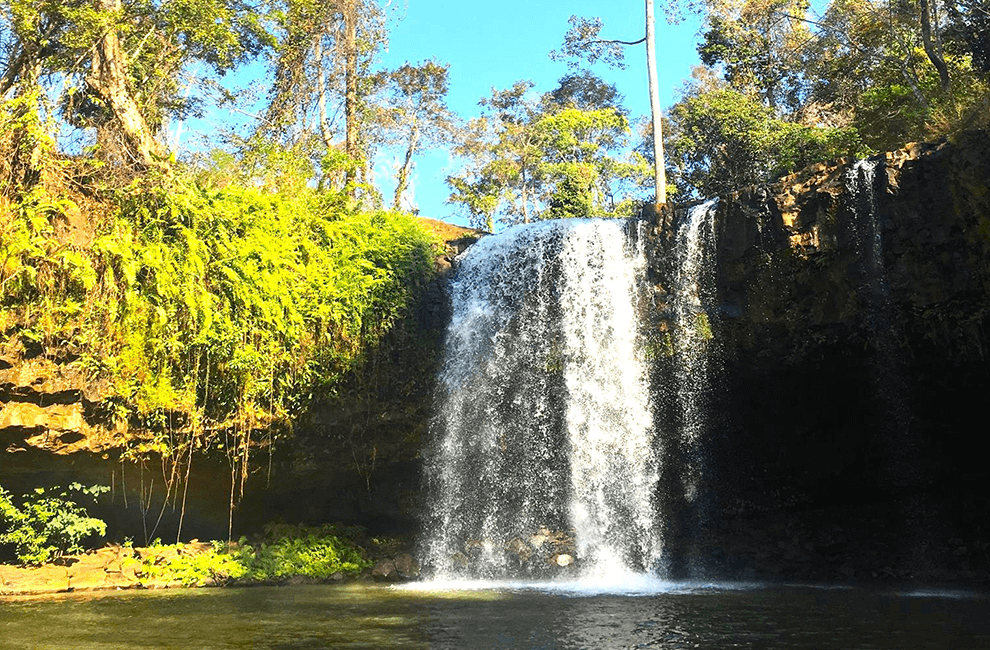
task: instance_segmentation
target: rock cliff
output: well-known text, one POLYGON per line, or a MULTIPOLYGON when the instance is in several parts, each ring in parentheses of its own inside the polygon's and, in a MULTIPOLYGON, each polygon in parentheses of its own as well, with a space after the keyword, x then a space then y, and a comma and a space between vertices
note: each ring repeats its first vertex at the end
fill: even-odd
MULTIPOLYGON (((985 567, 990 472, 973 445, 974 435, 986 426, 982 405, 990 387, 987 330, 990 300, 990 137, 979 131, 939 145, 915 145, 866 161, 820 165, 720 200, 714 208, 714 233, 707 252, 712 285, 704 307, 710 322, 705 464, 707 499, 685 507, 683 520, 676 524, 685 566, 701 557, 724 572, 838 578, 974 578, 974 567, 985 567)), ((653 329, 655 337, 676 326, 663 299, 672 270, 674 232, 686 213, 680 211, 658 227, 651 268, 657 285, 653 329)), ((671 381, 677 358, 661 356, 655 365, 655 386, 671 381)), ((676 409, 659 394, 660 419, 676 425, 676 409)))

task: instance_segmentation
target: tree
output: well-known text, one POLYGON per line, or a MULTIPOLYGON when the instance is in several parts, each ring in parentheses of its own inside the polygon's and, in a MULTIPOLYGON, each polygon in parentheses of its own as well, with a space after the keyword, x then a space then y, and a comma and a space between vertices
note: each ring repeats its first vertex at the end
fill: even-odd
POLYGON ((734 88, 742 92, 759 94, 765 104, 778 111, 794 110, 802 101, 801 47, 808 37, 807 24, 790 16, 805 13, 808 5, 807 0, 746 0, 739 2, 710 2, 702 40, 698 50, 701 61, 708 66, 721 66, 725 80, 734 88))
POLYGON ((427 61, 417 65, 405 64, 396 70, 380 73, 374 82, 379 89, 378 101, 373 109, 375 114, 373 121, 381 134, 380 139, 388 143, 401 145, 405 148, 403 162, 398 172, 392 205, 393 209, 400 210, 402 197, 407 187, 414 155, 424 146, 435 146, 452 142, 457 130, 456 118, 446 105, 445 100, 448 87, 448 65, 432 61, 427 61))
POLYGON ((955 54, 968 53, 972 58, 974 68, 984 75, 990 75, 990 9, 983 0, 945 0, 946 22, 944 34, 955 54))
POLYGON ((81 128, 95 128, 105 157, 114 157, 114 142, 119 142, 119 159, 143 167, 166 167, 167 152, 159 137, 169 116, 182 116, 195 109, 196 97, 183 97, 179 87, 179 75, 194 62, 205 64, 217 74, 224 74, 246 59, 261 52, 270 42, 256 10, 247 4, 225 0, 188 0, 142 1, 124 4, 119 0, 94 0, 66 3, 52 1, 0 0, 0 23, 5 23, 9 34, 5 46, 4 74, 0 81, 0 97, 12 91, 43 87, 45 97, 54 97, 68 123, 81 128))
POLYGON ((526 96, 533 86, 531 81, 520 81, 504 91, 493 90, 490 98, 482 99, 480 103, 485 110, 482 116, 469 122, 463 142, 454 149, 456 154, 469 160, 467 167, 458 174, 448 177, 447 181, 452 190, 448 203, 461 204, 467 208, 473 224, 494 231, 495 214, 503 214, 502 220, 529 222, 539 179, 539 154, 529 125, 538 112, 538 105, 526 96))
POLYGON ((806 126, 777 117, 775 111, 757 98, 724 86, 687 95, 670 109, 671 122, 669 150, 675 171, 674 176, 679 190, 688 195, 713 196, 722 195, 818 161, 858 153, 861 147, 856 129, 806 126))
MULTIPOLYGON (((969 113, 970 109, 987 90, 986 82, 973 67, 973 57, 947 52, 941 45, 941 34, 945 29, 945 12, 939 12, 937 22, 931 15, 925 28, 925 3, 886 4, 870 0, 834 0, 815 24, 814 39, 809 42, 803 76, 812 80, 809 97, 837 115, 845 114, 848 120, 858 128, 867 144, 879 150, 901 146, 905 141, 935 138, 949 131, 969 113)), ((927 4, 927 11, 935 6, 927 4)))
POLYGON ((629 190, 640 182, 647 170, 642 156, 620 157, 627 146, 630 125, 621 108, 600 104, 615 99, 614 89, 589 73, 561 78, 558 88, 538 98, 527 95, 532 88, 531 82, 519 82, 506 91, 496 91, 481 103, 487 109, 482 117, 469 123, 466 140, 455 151, 469 160, 466 169, 447 179, 452 191, 449 202, 463 205, 479 227, 493 228, 495 220, 508 223, 550 218, 628 215, 633 210, 629 190))
MULTIPOLYGON (((116 26, 111 23, 105 26, 102 33, 93 50, 90 74, 85 77, 86 84, 98 100, 111 109, 131 150, 136 155, 139 162, 147 167, 159 166, 166 156, 164 147, 155 135, 141 111, 137 100, 128 85, 128 58, 121 44, 116 26)), ((121 0, 95 0, 97 11, 107 16, 119 13, 122 8, 121 0)))
POLYGON ((553 59, 571 59, 569 65, 575 65, 574 59, 586 58, 592 64, 600 60, 611 66, 624 67, 623 46, 635 45, 646 42, 648 81, 651 109, 651 123, 654 150, 653 154, 655 202, 658 207, 666 204, 667 188, 663 148, 662 123, 656 72, 654 0, 645 0, 645 38, 635 41, 626 41, 603 39, 598 37, 603 25, 600 18, 586 19, 571 15, 569 21, 571 27, 566 34, 561 50, 550 53, 553 59))
POLYGON ((670 112, 672 133, 668 143, 672 153, 675 184, 684 191, 706 194, 726 192, 815 160, 901 147, 906 141, 936 138, 973 121, 990 101, 987 80, 980 71, 966 26, 976 24, 973 0, 959 2, 862 0, 830 0, 818 15, 806 0, 704 0, 701 4, 705 22, 699 53, 706 66, 695 74, 705 80, 691 85, 670 112), (958 22, 952 8, 966 17, 958 22))
POLYGON ((364 119, 367 109, 366 100, 372 89, 365 81, 370 78, 370 67, 378 50, 387 43, 383 10, 375 0, 344 0, 338 3, 327 0, 280 0, 279 11, 271 13, 276 23, 274 30, 278 40, 273 75, 274 79, 265 115, 258 128, 260 140, 277 136, 291 144, 318 136, 325 152, 335 157, 335 152, 342 150, 348 160, 343 162, 344 185, 351 196, 355 196, 359 177, 363 176, 368 155, 364 119), (330 110, 333 101, 344 114, 342 148, 339 143, 340 133, 330 110))
POLYGON ((589 70, 584 69, 571 72, 559 79, 557 88, 545 94, 542 99, 546 110, 551 110, 555 106, 559 108, 568 107, 577 108, 583 110, 594 110, 606 108, 614 108, 625 116, 627 112, 623 107, 624 98, 618 91, 615 85, 606 82, 589 70))

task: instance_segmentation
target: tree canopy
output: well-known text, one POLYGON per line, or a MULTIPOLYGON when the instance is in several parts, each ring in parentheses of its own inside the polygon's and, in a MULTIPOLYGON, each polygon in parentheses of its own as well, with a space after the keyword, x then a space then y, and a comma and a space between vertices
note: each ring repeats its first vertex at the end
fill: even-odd
POLYGON ((262 71, 256 99, 247 128, 223 134, 223 142, 249 169, 286 171, 278 185, 303 181, 373 205, 385 203, 374 188, 373 163, 382 153, 397 159, 392 206, 404 206, 416 157, 426 148, 449 147, 464 160, 464 168, 450 174, 451 200, 480 224, 564 215, 628 214, 632 202, 650 200, 642 175, 645 164, 656 164, 662 142, 671 150, 672 185, 682 197, 727 190, 790 170, 815 158, 855 155, 897 147, 910 140, 930 139, 985 122, 990 109, 990 16, 983 0, 834 0, 814 4, 804 0, 704 0, 660 5, 672 14, 684 7, 701 12, 700 66, 665 121, 669 133, 658 142, 651 133, 634 142, 631 127, 639 122, 621 104, 634 89, 620 88, 579 65, 622 66, 629 46, 643 43, 640 33, 605 39, 601 19, 572 17, 561 48, 552 56, 573 66, 554 88, 542 93, 523 84, 495 92, 482 102, 482 114, 465 129, 445 102, 450 81, 448 64, 431 59, 384 70, 377 59, 387 44, 390 4, 375 0, 70 0, 0 0, 0 98, 31 98, 60 142, 73 141, 70 152, 89 156, 124 182, 150 168, 171 173, 168 132, 183 120, 237 99, 220 80, 250 63, 262 71))
POLYGON ((986 118, 989 86, 985 58, 987 13, 977 1, 954 2, 935 0, 895 3, 879 0, 832 0, 818 14, 806 0, 706 0, 699 5, 705 22, 699 52, 703 65, 670 112, 670 136, 675 182, 682 192, 705 194, 723 192, 792 170, 815 160, 858 155, 900 147, 908 141, 937 138, 986 118))
POLYGON ((635 195, 650 174, 644 157, 627 149, 632 132, 616 88, 588 71, 563 76, 557 88, 537 97, 533 92, 533 83, 522 80, 507 90, 493 90, 492 95, 482 100, 483 115, 468 124, 466 138, 455 150, 468 161, 463 171, 447 178, 452 191, 449 201, 464 207, 475 225, 493 231, 495 222, 512 223, 560 217, 626 216, 634 211, 635 195))

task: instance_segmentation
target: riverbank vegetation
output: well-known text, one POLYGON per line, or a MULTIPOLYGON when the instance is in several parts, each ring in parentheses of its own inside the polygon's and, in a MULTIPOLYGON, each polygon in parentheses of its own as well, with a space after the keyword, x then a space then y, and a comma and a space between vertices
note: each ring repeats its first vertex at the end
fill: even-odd
POLYGON ((332 396, 347 373, 361 363, 366 351, 406 312, 412 296, 432 278, 439 242, 411 215, 361 207, 341 189, 311 187, 308 173, 284 169, 286 161, 303 168, 306 163, 281 149, 247 167, 218 152, 206 162, 174 166, 168 179, 153 170, 113 185, 99 159, 69 157, 60 152, 30 96, 0 105, 0 131, 3 135, 2 203, 0 207, 0 325, 8 356, 15 361, 45 360, 56 374, 82 376, 87 402, 99 411, 86 415, 114 432, 114 440, 100 444, 125 448, 124 455, 139 461, 151 454, 162 459, 168 501, 183 500, 193 455, 212 452, 226 456, 231 471, 231 507, 243 492, 253 450, 272 447, 315 396, 332 396))
POLYGON ((372 565, 366 550, 358 546, 356 541, 364 532, 359 528, 325 525, 317 527, 282 525, 269 525, 262 535, 253 540, 243 538, 237 543, 213 542, 191 551, 189 545, 157 543, 134 552, 125 563, 125 568, 131 568, 142 586, 177 583, 184 586, 271 583, 300 578, 323 581, 355 576, 372 565))
MULTIPOLYGON (((273 583, 295 578, 323 581, 357 575, 372 566, 369 550, 358 544, 378 548, 382 543, 376 538, 367 538, 362 527, 330 524, 319 526, 268 524, 262 534, 236 541, 223 541, 164 544, 159 540, 136 548, 130 539, 115 547, 120 572, 130 575, 132 586, 150 587, 177 584, 186 586, 260 583, 273 583)), ((108 487, 73 484, 65 488, 40 488, 16 498, 0 486, 0 562, 15 562, 22 567, 35 567, 55 563, 71 565, 77 561, 70 558, 98 548, 107 532, 106 522, 90 515, 88 510, 101 495, 109 491, 108 487)))
POLYGON ((219 586, 281 583, 289 580, 318 582, 339 581, 366 573, 373 565, 372 557, 394 548, 396 540, 369 538, 361 527, 325 524, 321 526, 269 524, 261 534, 233 542, 223 541, 165 544, 156 539, 148 545, 136 546, 129 540, 103 547, 99 544, 107 529, 104 521, 90 516, 81 500, 92 501, 109 489, 101 486, 85 487, 74 483, 65 490, 40 488, 16 499, 0 487, 0 562, 16 561, 20 568, 0 566, 0 595, 115 588, 157 588, 173 586, 219 586), (62 567, 61 583, 52 584, 51 569, 62 567))

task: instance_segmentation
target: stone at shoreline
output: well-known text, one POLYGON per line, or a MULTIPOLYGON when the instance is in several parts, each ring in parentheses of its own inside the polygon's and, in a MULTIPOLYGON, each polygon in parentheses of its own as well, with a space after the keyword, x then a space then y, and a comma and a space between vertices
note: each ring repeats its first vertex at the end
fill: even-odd
MULTIPOLYGON (((49 594, 114 589, 149 588, 172 588, 186 586, 175 582, 143 575, 142 564, 150 559, 154 564, 165 564, 168 560, 181 555, 194 556, 207 552, 213 547, 207 543, 194 541, 177 548, 164 549, 113 545, 76 555, 63 557, 56 563, 35 567, 29 567, 0 564, 0 596, 49 594)), ((214 586, 213 582, 209 580, 198 586, 214 586)))
POLYGON ((393 561, 397 572, 402 578, 410 579, 419 577, 420 573, 420 567, 418 562, 408 553, 404 553, 395 557, 393 561))
POLYGON ((393 558, 383 559, 378 561, 371 571, 371 577, 377 581, 388 582, 396 582, 412 580, 420 576, 420 567, 418 563, 409 553, 402 553, 393 558))
POLYGON ((374 579, 381 581, 392 581, 398 579, 398 573, 396 569, 395 564, 391 559, 379 561, 372 570, 371 574, 374 579))

